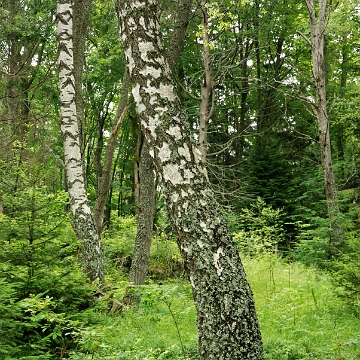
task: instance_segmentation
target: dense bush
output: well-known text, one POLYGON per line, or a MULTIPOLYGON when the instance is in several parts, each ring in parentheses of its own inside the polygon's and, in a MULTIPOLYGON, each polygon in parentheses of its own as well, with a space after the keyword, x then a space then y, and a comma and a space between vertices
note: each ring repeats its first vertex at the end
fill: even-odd
POLYGON ((285 234, 284 225, 282 221, 282 213, 280 209, 275 209, 265 203, 264 199, 258 198, 256 202, 252 203, 249 208, 243 208, 240 215, 238 217, 238 231, 234 232, 233 236, 236 243, 239 247, 240 251, 244 254, 252 256, 258 256, 264 254, 270 254, 276 252, 279 244, 283 243, 285 239, 285 234))
POLYGON ((337 293, 349 304, 355 309, 358 314, 360 314, 360 254, 359 250, 360 246, 360 237, 358 232, 355 232, 348 235, 345 241, 342 253, 335 259, 333 266, 333 271, 332 273, 334 282, 337 287, 337 293))
POLYGON ((93 292, 95 288, 88 283, 78 263, 79 245, 72 230, 64 209, 66 197, 64 193, 55 194, 47 194, 45 188, 34 188, 30 190, 19 191, 15 199, 4 196, 6 214, 0 214, 0 357, 8 360, 23 359, 56 359, 65 357, 70 349, 76 347, 81 329, 91 318, 90 313, 85 315, 84 311, 94 304, 93 292))
MULTIPOLYGON (((104 251, 107 264, 107 279, 127 280, 134 248, 136 232, 136 220, 135 216, 118 217, 114 214, 112 220, 112 227, 106 231, 103 237, 104 251)), ((154 234, 151 247, 149 265, 148 279, 153 280, 163 280, 175 277, 181 277, 184 275, 183 262, 177 245, 176 240, 173 236, 162 231, 154 234)))

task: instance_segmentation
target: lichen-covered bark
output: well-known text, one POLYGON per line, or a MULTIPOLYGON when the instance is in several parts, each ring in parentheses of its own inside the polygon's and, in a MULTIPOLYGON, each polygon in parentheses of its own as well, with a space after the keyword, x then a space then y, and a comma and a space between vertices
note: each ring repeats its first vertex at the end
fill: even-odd
POLYGON ((327 206, 331 226, 333 230, 332 241, 335 245, 339 245, 342 235, 342 228, 339 219, 339 211, 336 185, 332 163, 330 136, 329 127, 330 129, 330 123, 327 111, 326 73, 325 60, 325 30, 327 18, 327 0, 320 0, 319 5, 318 14, 316 15, 314 0, 305 0, 308 9, 310 21, 311 39, 310 41, 312 57, 314 82, 316 93, 316 102, 313 107, 314 114, 317 118, 321 156, 327 206))
POLYGON ((80 136, 76 112, 75 93, 72 32, 72 0, 59 0, 57 4, 57 28, 58 50, 59 89, 60 93, 60 113, 61 129, 63 137, 64 157, 65 169, 71 210, 73 217, 73 226, 78 238, 82 241, 82 259, 84 271, 91 280, 98 280, 102 283, 104 276, 104 262, 100 242, 99 234, 97 233, 88 202, 82 160, 80 142, 80 136))
POLYGON ((160 178, 171 222, 178 238, 178 244, 184 259, 185 268, 192 286, 194 300, 197 312, 197 325, 199 337, 199 347, 202 358, 215 360, 224 359, 263 359, 261 337, 252 294, 235 245, 218 208, 208 182, 206 169, 201 161, 201 153, 194 144, 187 126, 187 119, 175 92, 170 69, 165 57, 156 14, 156 4, 155 0, 123 1, 118 0, 117 5, 120 21, 121 37, 132 82, 132 91, 136 104, 136 110, 142 120, 141 124, 156 171, 160 178))
MULTIPOLYGON (((137 208, 137 232, 129 277, 129 281, 139 285, 144 284, 148 268, 148 264, 153 231, 153 224, 156 211, 156 185, 154 173, 154 168, 148 147, 147 142, 144 142, 141 130, 139 131, 138 142, 135 152, 134 171, 134 191, 137 208)), ((170 45, 166 55, 171 71, 175 70, 178 61, 183 48, 185 36, 191 10, 192 0, 180 0, 178 4, 175 19, 175 23, 170 45)))

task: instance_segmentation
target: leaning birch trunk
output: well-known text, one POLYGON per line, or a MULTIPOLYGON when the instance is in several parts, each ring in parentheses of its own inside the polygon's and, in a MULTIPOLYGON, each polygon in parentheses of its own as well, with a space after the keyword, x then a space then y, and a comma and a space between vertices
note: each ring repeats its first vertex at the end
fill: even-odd
POLYGON ((136 105, 136 110, 140 117, 142 129, 149 146, 155 169, 161 181, 170 220, 178 239, 178 243, 184 262, 185 269, 190 281, 197 313, 197 324, 199 340, 199 348, 202 359, 221 360, 248 359, 259 360, 263 358, 261 337, 252 294, 236 247, 216 203, 207 178, 206 170, 201 161, 201 153, 194 144, 187 123, 187 117, 182 109, 173 84, 169 67, 165 56, 156 15, 156 2, 152 0, 117 0, 120 21, 121 37, 132 82, 132 91, 136 105))
MULTIPOLYGON (((135 179, 138 179, 138 191, 135 191, 138 200, 137 215, 137 232, 129 277, 129 281, 135 284, 140 285, 144 283, 148 270, 151 244, 152 240, 154 219, 156 212, 156 184, 152 159, 149 154, 147 142, 142 141, 144 140, 141 132, 138 141, 140 148, 137 152, 140 159, 140 167, 136 166, 134 174, 135 179)), ((174 71, 182 51, 188 23, 191 10, 192 0, 180 0, 178 6, 175 17, 175 24, 169 49, 167 52, 167 57, 171 71, 174 71)))
POLYGON ((327 0, 320 0, 319 3, 318 15, 316 15, 314 0, 305 0, 308 9, 310 21, 311 39, 309 42, 311 46, 313 69, 313 74, 316 93, 316 102, 312 106, 314 114, 317 119, 318 127, 321 156, 328 215, 330 220, 330 225, 333 231, 331 238, 332 245, 340 245, 342 234, 342 228, 339 219, 339 210, 336 184, 333 170, 332 161, 330 137, 329 129, 330 123, 327 111, 326 73, 325 60, 325 29, 327 18, 327 0))
POLYGON ((92 281, 97 280, 103 283, 104 273, 104 263, 99 234, 96 229, 88 202, 80 145, 80 135, 76 113, 73 56, 72 29, 72 0, 59 0, 57 4, 57 23, 58 57, 59 87, 60 95, 60 119, 64 150, 64 160, 71 212, 73 216, 73 226, 77 236, 82 241, 82 261, 84 271, 92 281))

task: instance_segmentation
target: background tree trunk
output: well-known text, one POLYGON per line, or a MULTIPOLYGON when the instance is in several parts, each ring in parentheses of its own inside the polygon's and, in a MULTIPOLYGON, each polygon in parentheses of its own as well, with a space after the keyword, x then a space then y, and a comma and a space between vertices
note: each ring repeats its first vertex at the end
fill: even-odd
POLYGON ((120 127, 121 124, 129 108, 128 99, 128 95, 130 83, 130 79, 128 74, 126 71, 123 77, 121 94, 119 103, 115 117, 115 124, 110 135, 106 148, 104 159, 104 164, 101 168, 101 174, 98 173, 98 186, 95 206, 94 211, 94 221, 99 234, 101 234, 104 226, 104 211, 112 179, 112 166, 116 143, 120 127))
POLYGON ((104 263, 103 254, 101 249, 100 238, 95 226, 88 201, 86 187, 82 158, 80 132, 78 124, 75 97, 74 60, 73 51, 73 24, 72 1, 66 1, 62 0, 57 3, 57 23, 58 55, 59 86, 60 94, 60 115, 61 129, 63 137, 64 157, 65 169, 70 203, 70 207, 73 217, 73 226, 78 238, 82 241, 82 260, 84 271, 92 281, 97 280, 103 283, 104 275, 104 263))
POLYGON ((127 0, 117 2, 122 40, 130 75, 133 83, 132 88, 137 113, 141 116, 141 125, 152 156, 156 171, 161 180, 170 220, 178 238, 178 243, 192 288, 197 314, 197 322, 200 352, 202 359, 254 359, 259 360, 263 358, 261 337, 252 294, 235 245, 216 203, 207 178, 207 173, 201 161, 201 153, 195 146, 188 127, 187 118, 182 109, 171 78, 171 72, 165 56, 159 30, 159 24, 156 18, 156 2, 152 0, 134 2, 127 0))
POLYGON ((74 68, 75 90, 76 113, 77 117, 79 131, 81 151, 82 155, 85 147, 84 140, 85 142, 84 129, 84 102, 82 94, 83 78, 83 72, 85 61, 85 47, 88 30, 92 0, 73 0, 73 48, 74 68))
POLYGON ((329 127, 330 129, 330 123, 327 111, 326 73, 325 50, 325 30, 327 18, 327 0, 319 0, 319 7, 317 15, 314 4, 314 0, 305 0, 308 9, 310 21, 311 38, 310 42, 311 48, 313 68, 313 73, 316 95, 316 101, 313 107, 314 115, 316 116, 318 125, 320 149, 323 172, 328 213, 330 221, 330 225, 333 231, 331 238, 334 245, 339 245, 342 235, 342 229, 339 218, 340 213, 338 203, 337 190, 332 163, 330 136, 329 127))
POLYGON ((139 197, 140 201, 138 205, 137 224, 137 231, 134 250, 130 272, 129 281, 135 284, 140 285, 144 283, 148 271, 148 267, 151 243, 153 234, 154 217, 156 209, 156 192, 154 170, 152 159, 150 155, 147 142, 142 140, 142 144, 140 152, 139 177, 139 197))
POLYGON ((210 43, 208 23, 208 11, 206 5, 208 0, 202 0, 200 5, 201 9, 202 17, 202 35, 203 57, 204 74, 203 85, 201 88, 200 101, 200 108, 199 131, 199 149, 202 155, 203 161, 207 160, 206 159, 207 153, 207 143, 208 124, 213 111, 214 105, 214 85, 211 66, 210 55, 210 43), (210 98, 212 94, 212 98, 211 109, 209 108, 210 104, 210 98))

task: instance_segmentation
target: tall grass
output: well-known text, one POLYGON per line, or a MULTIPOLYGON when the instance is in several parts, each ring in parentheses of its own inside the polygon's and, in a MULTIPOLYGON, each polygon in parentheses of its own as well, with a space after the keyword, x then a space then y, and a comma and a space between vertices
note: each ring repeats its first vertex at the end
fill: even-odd
POLYGON ((332 359, 341 360, 360 359, 360 319, 356 318, 352 311, 335 296, 333 287, 329 279, 324 275, 296 263, 288 264, 270 257, 258 259, 246 259, 244 263, 254 294, 264 342, 265 360, 290 360, 294 359, 309 360, 314 359, 323 360, 332 359))
MULTIPOLYGON (((256 259, 245 258, 243 262, 253 291, 262 332, 266 360, 349 360, 360 359, 360 322, 347 307, 340 302, 333 294, 333 287, 326 276, 297 264, 289 264, 273 257, 263 257, 256 259)), ((110 316, 108 310, 109 303, 122 299, 125 292, 126 283, 120 286, 100 302, 96 327, 83 329, 82 346, 71 355, 71 359, 159 360, 164 359, 193 360, 198 359, 195 314, 190 288, 184 280, 177 280, 160 285, 150 284, 134 290, 141 300, 136 307, 124 304, 110 316)))

